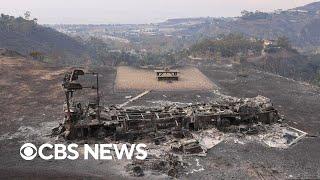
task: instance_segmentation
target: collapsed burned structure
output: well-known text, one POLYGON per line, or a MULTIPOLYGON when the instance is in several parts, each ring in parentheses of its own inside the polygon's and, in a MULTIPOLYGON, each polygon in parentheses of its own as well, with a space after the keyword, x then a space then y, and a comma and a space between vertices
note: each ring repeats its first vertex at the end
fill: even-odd
POLYGON ((71 72, 66 74, 62 85, 66 95, 64 107, 65 118, 58 128, 53 129, 53 134, 58 135, 62 135, 68 139, 91 137, 102 137, 111 136, 117 139, 126 138, 130 137, 134 139, 140 135, 147 134, 154 137, 155 142, 161 141, 161 134, 167 133, 177 137, 184 137, 188 132, 215 127, 222 131, 230 131, 235 128, 239 129, 240 125, 246 125, 246 131, 254 131, 255 124, 268 124, 276 122, 281 119, 277 111, 273 106, 269 99, 262 96, 258 96, 254 98, 239 99, 225 96, 218 102, 201 103, 183 106, 168 106, 157 108, 145 108, 133 109, 118 107, 117 106, 105 107, 100 106, 99 87, 98 73, 85 73, 83 70, 77 69, 71 72), (74 96, 76 92, 86 88, 96 90, 96 101, 85 104, 75 101, 74 96), (92 75, 96 77, 96 86, 84 86, 78 82, 78 76, 92 75))
POLYGON ((282 123, 283 119, 267 97, 259 96, 252 98, 239 98, 228 96, 221 94, 217 91, 213 92, 214 97, 212 101, 205 103, 183 104, 185 103, 175 103, 168 105, 162 105, 154 107, 125 107, 130 103, 139 98, 149 93, 151 91, 146 91, 135 97, 131 98, 125 103, 114 106, 100 106, 99 80, 99 73, 86 73, 82 70, 76 69, 66 74, 62 85, 65 93, 65 102, 63 108, 65 116, 63 121, 58 127, 53 129, 52 135, 69 139, 86 139, 90 138, 94 140, 99 139, 103 141, 112 141, 121 145, 124 143, 130 146, 139 140, 148 146, 148 157, 144 160, 132 159, 126 166, 126 171, 133 176, 143 176, 145 171, 157 172, 162 174, 165 173, 169 176, 176 178, 184 174, 205 170, 196 158, 196 165, 191 164, 195 161, 191 156, 206 156, 208 150, 222 142, 245 143, 255 141, 271 147, 280 148, 287 148, 307 135, 307 133, 282 123), (82 102, 78 98, 83 96, 82 89, 89 89, 94 90, 95 100, 87 103, 82 102), (94 85, 85 86, 80 76, 91 76, 95 77, 94 85))

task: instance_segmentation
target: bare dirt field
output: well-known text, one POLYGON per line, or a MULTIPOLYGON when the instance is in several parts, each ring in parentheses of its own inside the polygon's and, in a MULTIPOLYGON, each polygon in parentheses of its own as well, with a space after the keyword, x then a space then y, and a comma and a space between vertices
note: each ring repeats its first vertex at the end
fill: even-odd
POLYGON ((187 90, 208 90, 215 89, 215 85, 204 75, 198 69, 193 67, 189 67, 178 69, 180 73, 179 76, 179 81, 165 82, 167 81, 158 81, 153 70, 148 70, 125 66, 121 66, 117 68, 116 84, 115 89, 116 91, 137 90, 155 90, 164 91, 187 90))

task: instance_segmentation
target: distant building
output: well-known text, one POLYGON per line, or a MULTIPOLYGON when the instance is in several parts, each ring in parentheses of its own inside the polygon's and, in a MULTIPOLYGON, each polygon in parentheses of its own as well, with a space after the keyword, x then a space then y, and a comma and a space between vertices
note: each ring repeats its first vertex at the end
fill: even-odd
POLYGON ((263 42, 264 47, 271 45, 273 45, 275 41, 274 40, 270 40, 264 39, 263 42))
POLYGON ((263 55, 265 55, 267 53, 273 53, 277 52, 281 49, 277 44, 275 40, 268 40, 264 39, 263 42, 263 49, 261 53, 263 55))

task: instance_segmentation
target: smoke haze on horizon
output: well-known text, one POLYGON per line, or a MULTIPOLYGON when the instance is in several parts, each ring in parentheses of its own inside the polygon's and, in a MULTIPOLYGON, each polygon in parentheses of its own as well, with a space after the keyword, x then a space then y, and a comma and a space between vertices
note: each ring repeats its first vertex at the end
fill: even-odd
POLYGON ((16 16, 23 16, 24 12, 31 11, 31 16, 38 19, 40 24, 119 24, 154 23, 164 21, 170 18, 203 17, 230 17, 239 16, 242 10, 246 10, 253 11, 257 10, 269 12, 278 9, 288 9, 314 2, 317 2, 314 0, 281 0, 279 3, 279 0, 56 0, 52 1, 46 0, 0 0, 0 13, 16 16))

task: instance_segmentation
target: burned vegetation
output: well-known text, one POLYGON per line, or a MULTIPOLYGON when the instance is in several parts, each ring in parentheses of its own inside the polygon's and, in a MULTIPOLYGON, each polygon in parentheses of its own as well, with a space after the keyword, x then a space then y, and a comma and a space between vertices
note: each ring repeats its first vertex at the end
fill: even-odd
POLYGON ((297 129, 292 128, 283 123, 284 118, 279 113, 268 98, 262 96, 258 96, 253 98, 239 98, 223 95, 216 91, 217 97, 214 101, 203 103, 198 103, 186 105, 172 105, 157 107, 126 107, 122 105, 117 105, 106 107, 100 105, 99 82, 99 74, 95 73, 87 73, 80 69, 76 69, 66 74, 62 85, 65 93, 64 116, 64 121, 57 127, 52 130, 52 135, 60 137, 68 140, 89 139, 105 140, 125 143, 130 145, 136 142, 142 142, 147 144, 148 155, 147 159, 143 161, 135 159, 127 165, 127 170, 134 176, 143 176, 145 170, 155 171, 166 174, 173 177, 178 177, 182 174, 190 173, 188 163, 184 160, 191 155, 205 156, 207 151, 225 139, 230 138, 234 139, 245 136, 256 136, 251 138, 261 142, 271 147, 286 148, 296 142, 307 134, 297 129), (79 91, 84 89, 92 89, 95 93, 95 100, 88 103, 78 102, 75 97, 79 91), (97 78, 94 86, 84 86, 79 81, 79 76, 89 76, 97 78))

